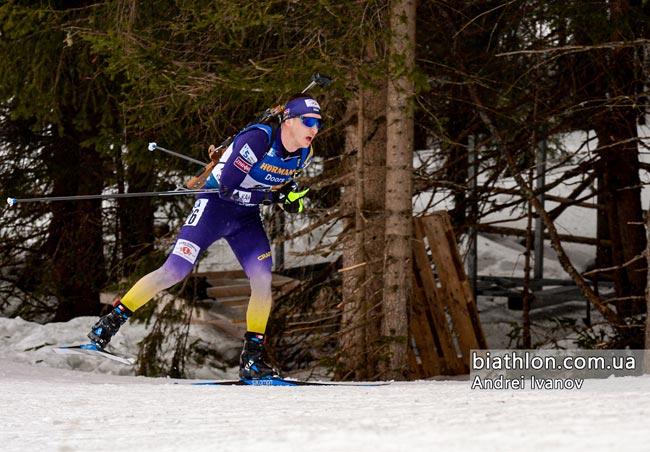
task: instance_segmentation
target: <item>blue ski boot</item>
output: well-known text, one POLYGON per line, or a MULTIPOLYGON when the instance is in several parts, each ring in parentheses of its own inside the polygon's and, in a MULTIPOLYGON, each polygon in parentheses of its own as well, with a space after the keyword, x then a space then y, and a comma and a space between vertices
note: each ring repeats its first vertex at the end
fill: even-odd
POLYGON ((121 303, 119 298, 114 302, 114 309, 108 314, 100 318, 98 322, 93 326, 91 332, 87 335, 93 345, 95 345, 98 349, 103 350, 120 328, 128 319, 133 313, 121 303))
POLYGON ((240 356, 240 365, 239 374, 240 378, 251 379, 258 379, 281 378, 278 371, 266 362, 267 357, 264 349, 265 335, 248 331, 245 335, 245 341, 243 350, 240 356))

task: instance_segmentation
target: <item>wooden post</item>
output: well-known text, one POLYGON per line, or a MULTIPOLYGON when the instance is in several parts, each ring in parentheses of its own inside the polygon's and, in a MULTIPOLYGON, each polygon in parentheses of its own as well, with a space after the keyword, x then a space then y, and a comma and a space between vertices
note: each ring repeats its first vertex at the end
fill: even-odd
MULTIPOLYGON (((540 282, 543 278, 544 240, 544 225, 541 216, 537 215, 535 219, 534 254, 534 279, 540 282)), ((544 139, 538 143, 536 161, 537 159, 536 172, 536 188, 539 192, 537 197, 541 205, 544 206, 545 200, 545 196, 543 189, 545 186, 546 161, 547 155, 547 141, 544 139)))
POLYGON ((475 137, 472 135, 468 135, 468 178, 470 207, 472 210, 470 217, 474 219, 471 225, 468 229, 468 252, 466 264, 469 281, 473 296, 475 299, 477 294, 477 275, 478 271, 477 266, 477 229, 474 223, 477 219, 476 211, 477 205, 476 197, 478 168, 478 151, 476 150, 475 137))

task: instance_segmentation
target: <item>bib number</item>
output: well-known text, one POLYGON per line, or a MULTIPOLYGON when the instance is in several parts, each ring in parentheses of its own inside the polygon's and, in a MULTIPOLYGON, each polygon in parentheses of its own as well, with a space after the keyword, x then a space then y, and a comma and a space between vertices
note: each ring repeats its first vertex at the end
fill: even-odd
POLYGON ((196 226, 200 220, 204 212, 204 210, 208 203, 208 199, 197 199, 191 212, 187 218, 183 226, 196 226))

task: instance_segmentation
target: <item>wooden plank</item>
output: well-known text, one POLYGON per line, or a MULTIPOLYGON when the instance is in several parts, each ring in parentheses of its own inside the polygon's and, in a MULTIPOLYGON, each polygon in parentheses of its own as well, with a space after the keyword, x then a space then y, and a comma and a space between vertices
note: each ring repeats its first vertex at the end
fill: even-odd
POLYGON ((435 332, 429 320, 426 311, 426 296, 422 288, 414 288, 414 297, 411 312, 411 330, 421 363, 419 367, 421 378, 426 378, 444 373, 443 357, 440 351, 440 344, 434 340, 435 332))
POLYGON ((429 243, 438 245, 431 247, 431 253, 444 295, 444 301, 452 321, 464 364, 468 369, 470 349, 486 348, 486 344, 471 290, 463 265, 449 218, 446 212, 440 212, 421 219, 422 224, 429 243))
MULTIPOLYGON (((246 296, 250 297, 251 291, 250 285, 247 281, 245 284, 219 285, 207 288, 206 291, 208 297, 218 299, 226 297, 241 296, 246 296)), ((273 288, 274 295, 278 296, 295 288, 301 283, 298 281, 293 281, 273 288)))
POLYGON ((209 297, 218 299, 228 297, 240 296, 244 296, 249 297, 251 293, 250 285, 248 283, 244 284, 240 284, 222 285, 210 287, 206 289, 206 292, 209 297))
POLYGON ((274 273, 273 275, 272 273, 272 285, 274 286, 281 287, 288 284, 294 284, 299 281, 293 278, 288 277, 281 275, 279 275, 274 273))
MULTIPOLYGON (((198 273, 193 276, 198 277, 205 277, 207 282, 211 286, 209 289, 218 287, 243 286, 249 287, 250 283, 243 273, 243 271, 229 271, 227 272, 214 272, 198 273)), ((301 281, 281 275, 272 274, 272 287, 276 290, 286 292, 294 289, 301 284, 301 281)), ((248 293, 250 295, 250 289, 248 293)))
POLYGON ((275 278, 272 281, 272 288, 278 295, 281 294, 292 291, 302 284, 302 281, 294 279, 283 277, 281 277, 285 279, 275 278))
POLYGON ((214 287, 218 287, 232 285, 244 285, 249 286, 250 284, 247 278, 224 278, 222 279, 206 279, 206 281, 210 286, 214 287))
POLYGON ((204 277, 209 280, 211 279, 220 280, 225 280, 238 278, 247 279, 247 278, 243 270, 234 270, 230 271, 223 271, 215 272, 217 271, 203 272, 198 272, 191 275, 198 278, 204 277))
POLYGON ((249 299, 248 297, 236 296, 231 297, 225 297, 217 299, 216 302, 224 306, 240 309, 246 309, 249 299))
POLYGON ((469 350, 479 348, 472 325, 468 323, 469 313, 464 302, 464 295, 460 283, 464 276, 464 272, 459 272, 458 265, 451 250, 448 233, 438 215, 433 215, 429 217, 421 218, 429 243, 437 246, 431 246, 431 253, 444 295, 443 299, 449 313, 464 362, 469 363, 469 350))
MULTIPOLYGON (((425 297, 425 308, 423 314, 429 324, 428 335, 434 341, 435 345, 432 349, 439 355, 439 370, 433 371, 435 376, 441 373, 454 374, 463 373, 464 365, 459 359, 453 337, 453 333, 450 328, 444 308, 443 296, 436 282, 426 250, 423 224, 417 219, 414 224, 415 238, 413 245, 414 262, 415 266, 414 271, 416 278, 416 287, 421 287, 425 297)), ((418 346, 419 348, 428 349, 432 347, 426 338, 420 336, 418 346)))
MULTIPOLYGON (((444 224, 446 229, 450 247, 450 251, 453 255, 457 271, 462 277, 458 279, 462 292, 463 297, 461 301, 468 314, 468 319, 470 322, 474 333, 472 337, 476 340, 477 349, 487 349, 488 347, 484 332, 481 324, 478 310, 471 286, 466 274, 464 265, 455 236, 450 218, 446 211, 439 217, 444 224)), ((467 355, 467 361, 469 364, 469 352, 467 355)))

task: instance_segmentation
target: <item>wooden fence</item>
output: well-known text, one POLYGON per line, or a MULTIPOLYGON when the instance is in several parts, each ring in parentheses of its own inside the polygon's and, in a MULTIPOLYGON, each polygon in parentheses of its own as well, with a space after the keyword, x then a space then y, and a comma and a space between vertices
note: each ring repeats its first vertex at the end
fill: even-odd
POLYGON ((415 237, 413 249, 414 261, 414 296, 410 307, 411 317, 412 346, 409 353, 412 376, 416 378, 426 378, 438 375, 457 375, 469 372, 470 349, 487 349, 487 345, 470 285, 465 271, 449 216, 446 212, 437 212, 426 217, 419 217, 414 220, 415 237))

